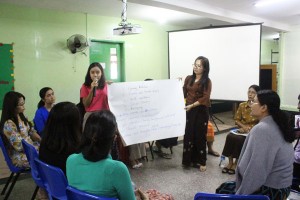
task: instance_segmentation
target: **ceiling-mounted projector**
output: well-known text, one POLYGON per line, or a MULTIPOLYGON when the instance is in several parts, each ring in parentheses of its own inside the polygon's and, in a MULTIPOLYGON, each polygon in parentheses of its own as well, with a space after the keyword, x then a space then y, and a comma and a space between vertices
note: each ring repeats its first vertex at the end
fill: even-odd
POLYGON ((127 9, 127 0, 122 0, 123 4, 123 10, 121 15, 121 19, 122 19, 120 23, 119 22, 119 27, 113 29, 113 35, 123 35, 138 34, 142 32, 142 29, 140 25, 132 25, 131 23, 127 22, 127 13, 126 15, 127 9))
POLYGON ((113 29, 113 34, 116 35, 123 35, 138 34, 142 32, 142 28, 140 26, 134 25, 127 25, 125 26, 121 26, 113 29))

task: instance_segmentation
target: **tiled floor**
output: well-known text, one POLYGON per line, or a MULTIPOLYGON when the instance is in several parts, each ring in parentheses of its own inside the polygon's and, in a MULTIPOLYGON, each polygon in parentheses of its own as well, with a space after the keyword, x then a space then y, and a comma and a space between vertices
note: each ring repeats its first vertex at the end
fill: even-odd
MULTIPOLYGON (((156 189, 161 192, 171 194, 177 199, 183 200, 188 199, 193 199, 194 195, 199 191, 212 192, 214 193, 216 188, 222 183, 229 180, 234 180, 234 175, 223 174, 219 166, 220 158, 209 155, 207 157, 207 172, 201 172, 195 168, 185 169, 181 167, 182 151, 183 145, 180 144, 173 149, 172 159, 164 159, 155 154, 154 160, 149 160, 148 162, 144 162, 144 167, 141 169, 130 169, 130 173, 133 181, 144 190, 149 189, 156 189)), ((214 145, 215 150, 221 153, 227 133, 226 133, 216 135, 214 145)))
MULTIPOLYGON (((221 169, 219 165, 220 158, 208 155, 207 160, 207 172, 200 172, 197 168, 186 169, 182 168, 181 164, 182 154, 182 143, 181 143, 173 149, 172 159, 164 159, 154 154, 154 159, 152 161, 150 151, 148 154, 149 161, 144 163, 144 167, 140 169, 130 169, 131 179, 135 182, 136 186, 140 187, 144 190, 149 189, 156 189, 161 192, 172 194, 176 200, 192 200, 196 192, 202 191, 209 192, 214 192, 216 188, 223 182, 229 180, 233 180, 234 176, 221 173, 221 169)), ((30 199, 35 186, 31 178, 26 178, 17 182, 13 191, 10 199, 30 199)), ((220 122, 216 121, 219 129, 222 130, 230 128, 234 125, 231 112, 215 115, 225 122, 225 124, 221 124, 220 122)), ((214 146, 217 151, 221 153, 227 133, 217 134, 215 138, 214 146)), ((6 166, 5 162, 1 159, 1 176, 6 178, 7 174, 5 171, 6 166)), ((1 191, 3 187, 3 183, 0 187, 1 191)), ((4 199, 1 196, 0 199, 4 199)))

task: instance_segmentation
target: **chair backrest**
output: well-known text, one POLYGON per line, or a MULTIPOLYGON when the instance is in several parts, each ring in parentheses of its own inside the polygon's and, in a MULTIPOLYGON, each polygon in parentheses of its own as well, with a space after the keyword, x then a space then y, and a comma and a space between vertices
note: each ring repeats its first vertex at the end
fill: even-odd
POLYGON ((37 169, 43 182, 43 184, 49 195, 50 196, 54 197, 54 198, 62 200, 67 199, 66 193, 66 189, 68 185, 66 177, 62 170, 60 168, 53 166, 47 164, 37 158, 35 158, 35 163, 37 167, 37 169))
POLYGON ((116 198, 112 198, 96 196, 92 194, 87 193, 83 191, 77 189, 70 186, 68 186, 66 190, 67 195, 68 199, 75 200, 119 200, 116 198))
POLYGON ((31 173, 32 177, 36 184, 40 187, 45 188, 45 186, 44 186, 40 176, 38 172, 38 170, 34 160, 36 159, 34 158, 38 158, 38 153, 34 146, 28 143, 23 139, 22 141, 22 145, 28 161, 30 165, 31 169, 31 173))
POLYGON ((194 198, 194 200, 220 200, 225 199, 244 200, 270 200, 268 196, 262 195, 238 195, 224 194, 220 194, 202 193, 197 193, 194 198))
POLYGON ((17 173, 25 170, 25 168, 22 168, 14 166, 11 159, 8 154, 7 150, 4 144, 3 139, 2 137, 6 137, 4 136, 3 135, 1 131, 0 133, 0 146, 4 157, 8 167, 9 167, 10 171, 14 173, 17 173))

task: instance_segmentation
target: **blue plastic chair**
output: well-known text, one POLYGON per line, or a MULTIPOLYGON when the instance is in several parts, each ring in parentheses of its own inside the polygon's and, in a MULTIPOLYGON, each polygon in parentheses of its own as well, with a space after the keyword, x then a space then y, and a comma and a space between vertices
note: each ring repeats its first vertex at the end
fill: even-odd
POLYGON ((73 200, 119 200, 116 198, 112 198, 96 196, 92 194, 87 193, 83 191, 77 189, 70 186, 68 186, 66 190, 67 195, 68 199, 73 200))
POLYGON ((1 131, 0 133, 0 146, 2 150, 3 155, 8 166, 11 172, 11 173, 1 193, 1 195, 4 195, 10 183, 11 182, 11 184, 4 198, 4 200, 6 200, 8 199, 13 188, 18 178, 21 173, 29 173, 31 169, 22 167, 22 168, 14 166, 9 156, 6 148, 3 142, 2 136, 3 137, 5 137, 1 131), (13 176, 15 175, 15 177, 13 176), (14 180, 13 178, 14 177, 14 180), (12 180, 12 183, 11 181, 12 180))
POLYGON ((37 158, 35 158, 35 163, 37 167, 38 171, 39 174, 48 193, 50 200, 53 196, 56 199, 63 200, 67 200, 66 189, 68 185, 68 183, 65 175, 61 169, 57 167, 50 165, 47 164, 37 158))
POLYGON ((38 191, 39 187, 40 188, 46 189, 40 176, 38 172, 37 167, 34 161, 36 157, 37 159, 38 157, 38 153, 34 146, 28 143, 23 139, 22 142, 23 148, 26 155, 31 168, 31 173, 32 177, 36 184, 37 185, 31 199, 34 200, 38 191))
POLYGON ((220 194, 204 193, 200 193, 202 192, 195 194, 194 200, 220 200, 225 199, 230 200, 228 199, 241 200, 270 200, 268 196, 262 195, 238 195, 224 194, 220 194))

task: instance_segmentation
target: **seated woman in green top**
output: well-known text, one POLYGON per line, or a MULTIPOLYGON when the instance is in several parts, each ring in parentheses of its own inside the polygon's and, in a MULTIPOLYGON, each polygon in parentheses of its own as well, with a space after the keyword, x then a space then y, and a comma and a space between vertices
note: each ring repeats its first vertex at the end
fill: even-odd
POLYGON ((68 181, 70 185, 80 190, 100 196, 117 198, 120 200, 136 200, 130 177, 127 167, 121 161, 112 160, 110 153, 114 139, 116 138, 117 125, 115 117, 110 111, 106 110, 92 113, 87 120, 82 137, 81 144, 79 148, 81 153, 77 154, 73 154, 68 157, 66 167, 68 181))

